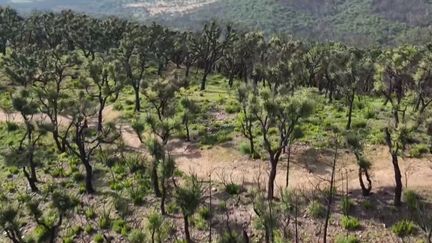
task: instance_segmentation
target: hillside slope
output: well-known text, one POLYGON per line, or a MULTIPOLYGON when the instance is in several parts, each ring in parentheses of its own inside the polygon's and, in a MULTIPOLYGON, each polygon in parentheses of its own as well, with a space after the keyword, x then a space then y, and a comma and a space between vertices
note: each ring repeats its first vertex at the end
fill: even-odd
POLYGON ((432 5, 424 0, 407 1, 397 0, 274 0, 222 0, 218 2, 189 14, 168 18, 161 16, 159 20, 165 23, 175 26, 190 26, 194 27, 209 19, 220 19, 263 31, 267 33, 282 32, 291 34, 298 37, 321 41, 326 40, 335 40, 366 46, 381 44, 388 45, 407 42, 418 43, 427 41, 430 36, 432 5))
POLYGON ((321 41, 334 40, 362 46, 389 45, 404 43, 423 43, 429 41, 432 21, 432 4, 427 0, 414 0, 410 1, 400 0, 163 0, 112 0, 100 1, 92 0, 88 1, 54 0, 28 1, 14 0, 0 0, 1 5, 10 5, 21 10, 28 11, 35 8, 40 9, 52 9, 57 10, 69 8, 94 14, 113 14, 131 17, 143 21, 154 21, 178 28, 195 30, 201 28, 203 22, 214 19, 224 22, 230 22, 249 29, 262 31, 267 34, 280 33, 287 33, 295 37, 321 41))

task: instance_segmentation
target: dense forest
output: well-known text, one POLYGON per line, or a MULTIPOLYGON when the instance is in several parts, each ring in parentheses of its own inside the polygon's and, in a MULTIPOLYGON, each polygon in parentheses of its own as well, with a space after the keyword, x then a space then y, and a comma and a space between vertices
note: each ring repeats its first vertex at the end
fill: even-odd
POLYGON ((240 28, 252 31, 262 31, 268 36, 277 33, 292 35, 297 39, 303 39, 319 41, 341 41, 347 44, 366 47, 386 45, 393 46, 406 43, 427 43, 431 34, 432 4, 429 0, 414 0, 410 1, 398 0, 196 0, 173 0, 169 1, 151 0, 136 0, 80 1, 62 0, 24 1, 0 0, 0 4, 7 4, 28 13, 33 9, 46 10, 56 10, 69 9, 99 15, 114 15, 132 18, 148 23, 155 21, 160 24, 184 30, 198 31, 205 22, 213 19, 225 23, 234 23, 240 28))
MULTIPOLYGON (((432 242, 431 178, 432 174, 432 45, 400 45, 392 47, 360 48, 336 42, 313 43, 282 35, 270 35, 261 31, 247 31, 239 26, 212 21, 206 23, 197 31, 179 31, 155 23, 148 25, 116 17, 97 18, 72 11, 34 13, 24 17, 12 8, 0 7, 0 218, 1 242, 267 242, 432 242)), ((307 10, 315 17, 334 10, 334 3, 352 4, 356 1, 283 1, 288 6, 301 8, 319 3, 324 5, 307 10)), ((401 10, 406 16, 385 10, 385 3, 375 5, 373 9, 394 20, 406 21, 406 26, 422 21, 401 10)), ((413 7, 413 12, 425 10, 413 7)))

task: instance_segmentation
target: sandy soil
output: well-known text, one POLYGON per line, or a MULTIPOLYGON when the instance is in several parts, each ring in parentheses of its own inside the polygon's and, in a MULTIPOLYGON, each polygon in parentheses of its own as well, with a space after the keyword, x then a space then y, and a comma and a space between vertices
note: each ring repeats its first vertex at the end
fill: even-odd
POLYGON ((148 12, 150 16, 165 14, 182 14, 191 12, 197 9, 212 3, 216 2, 218 0, 190 0, 188 1, 160 1, 156 3, 152 3, 142 2, 132 3, 124 5, 124 7, 129 8, 143 9, 148 12))
MULTIPOLYGON (((178 140, 173 140, 169 145, 170 153, 175 156, 178 168, 185 173, 193 173, 205 180, 211 179, 224 183, 236 183, 246 186, 257 185, 265 189, 269 170, 268 162, 261 160, 252 160, 240 153, 234 141, 221 145, 215 146, 210 149, 204 149, 193 143, 188 143, 178 140)), ((306 145, 294 145, 292 152, 289 185, 294 188, 313 188, 322 186, 330 179, 331 165, 334 154, 332 150, 318 150, 306 145)), ((366 147, 366 155, 372 163, 371 173, 374 191, 380 188, 390 188, 394 186, 394 174, 390 156, 385 146, 366 147)), ((411 188, 422 189, 432 188, 432 157, 422 158, 423 159, 407 158, 400 158, 400 163, 404 184, 411 188)), ((350 190, 358 189, 358 168, 353 155, 345 150, 341 150, 338 154, 336 180, 339 187, 346 188, 346 174, 348 174, 348 186, 350 190)), ((126 145, 138 150, 144 151, 138 138, 129 125, 124 123, 119 123, 118 126, 121 130, 122 138, 126 145)), ((286 156, 284 155, 280 162, 276 179, 276 188, 286 187, 286 156)), ((0 111, 0 122, 10 121, 23 122, 18 114, 10 114, 0 111)), ((117 121, 121 114, 109 107, 105 111, 105 121, 117 121)), ((68 118, 62 117, 61 122, 66 123, 68 118)), ((46 117, 37 115, 37 119, 46 119, 46 117)))

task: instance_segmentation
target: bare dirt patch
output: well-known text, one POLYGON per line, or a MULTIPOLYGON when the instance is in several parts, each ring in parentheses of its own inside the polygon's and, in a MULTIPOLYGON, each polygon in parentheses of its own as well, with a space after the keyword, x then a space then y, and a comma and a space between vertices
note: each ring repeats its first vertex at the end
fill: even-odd
POLYGON ((216 2, 218 0, 190 0, 188 1, 159 1, 155 3, 141 2, 126 4, 123 6, 126 8, 140 9, 144 9, 150 16, 154 16, 158 15, 167 14, 171 15, 176 14, 184 14, 192 12, 195 10, 212 3, 216 2))
MULTIPOLYGON (((235 144, 231 142, 225 144, 214 146, 210 149, 203 149, 196 144, 184 142, 179 140, 175 140, 170 143, 170 153, 176 157, 177 168, 186 173, 195 174, 203 179, 209 179, 211 174, 213 180, 225 183, 233 183, 252 186, 260 186, 263 190, 266 186, 269 169, 268 161, 261 160, 253 160, 241 154, 235 144)), ((326 183, 330 176, 331 170, 330 166, 334 153, 330 150, 316 149, 306 145, 295 145, 292 150, 292 161, 290 169, 289 182, 291 188, 307 188, 312 189, 326 183)), ((417 189, 426 189, 432 187, 432 157, 420 158, 400 158, 400 165, 403 176, 404 186, 417 189)), ((371 146, 366 149, 366 155, 372 163, 371 174, 374 189, 385 188, 392 188, 394 184, 394 174, 388 149, 384 146, 371 146)), ((336 179, 340 187, 344 186, 341 181, 348 175, 348 185, 351 190, 359 189, 358 176, 358 168, 354 156, 346 150, 341 150, 338 155, 336 179)), ((135 149, 142 149, 140 141, 129 124, 121 122, 117 124, 121 132, 122 138, 125 144, 135 149)), ((286 157, 284 156, 280 161, 275 183, 277 188, 284 188, 286 183, 286 157)), ((22 122, 20 115, 16 113, 8 114, 0 110, 0 122, 22 122)), ((109 106, 104 113, 104 121, 117 121, 120 116, 120 112, 114 110, 109 106)), ((66 122, 68 118, 62 117, 60 122, 66 122)), ((38 114, 37 119, 48 119, 38 114)))

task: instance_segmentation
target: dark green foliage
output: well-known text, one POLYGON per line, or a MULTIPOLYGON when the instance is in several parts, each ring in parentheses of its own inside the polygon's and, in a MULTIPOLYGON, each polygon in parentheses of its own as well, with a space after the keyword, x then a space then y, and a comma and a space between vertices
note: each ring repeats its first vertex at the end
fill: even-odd
POLYGON ((364 209, 369 210, 373 210, 375 207, 373 203, 374 202, 372 202, 369 200, 363 200, 361 204, 364 209))
POLYGON ((420 199, 418 195, 413 191, 412 190, 408 190, 404 192, 404 200, 409 208, 411 209, 409 210, 417 210, 419 201, 420 199))
POLYGON ((224 232, 220 239, 219 238, 218 243, 238 243, 243 242, 239 236, 236 232, 224 232))
POLYGON ((232 195, 236 195, 240 193, 242 188, 241 187, 241 186, 234 183, 230 183, 225 186, 225 190, 228 194, 232 195))
POLYGON ((409 153, 410 157, 418 158, 425 154, 429 153, 429 146, 425 144, 417 144, 410 148, 410 149, 409 153))
POLYGON ((208 207, 203 207, 199 209, 198 212, 199 216, 205 220, 209 220, 212 216, 212 215, 208 207))
POLYGON ((93 241, 96 243, 102 243, 104 242, 104 238, 102 234, 97 234, 93 237, 93 241))
POLYGON ((104 212, 100 217, 98 221, 99 227, 102 229, 106 229, 110 228, 112 223, 111 219, 109 215, 109 212, 104 212))
MULTIPOLYGON (((33 229, 29 241, 60 242, 59 235, 66 242, 92 238, 97 243, 120 235, 132 242, 165 242, 169 235, 178 235, 178 228, 169 229, 182 216, 186 241, 191 242, 190 225, 203 232, 216 225, 218 235, 221 218, 217 213, 226 213, 226 233, 212 237, 223 242, 238 242, 240 238, 237 231, 240 225, 230 226, 231 212, 245 203, 250 206, 251 194, 241 195, 245 188, 232 182, 215 195, 219 207, 214 212, 197 176, 189 178, 177 168, 173 158, 192 159, 200 157, 197 145, 217 146, 227 151, 238 146, 242 153, 254 158, 264 152, 262 158, 271 164, 266 197, 260 195, 253 199, 254 225, 265 234, 266 241, 283 241, 292 237, 293 215, 306 214, 317 220, 325 216, 324 198, 337 193, 324 188, 324 195, 301 198, 298 206, 297 194, 285 193, 280 200, 274 199, 276 170, 286 165, 288 186, 290 152, 298 153, 298 146, 329 148, 331 133, 336 132, 347 137, 344 148, 349 148, 356 158, 363 195, 367 196, 372 189, 368 172, 371 164, 362 148, 369 143, 386 143, 391 153, 397 183, 401 182, 397 158, 408 154, 416 158, 428 152, 432 127, 428 127, 430 112, 428 105, 432 103, 431 78, 432 54, 430 46, 404 46, 386 49, 360 49, 337 43, 307 43, 283 36, 269 37, 262 33, 247 31, 210 22, 198 33, 176 31, 154 24, 148 27, 135 22, 111 18, 98 19, 69 11, 58 13, 35 13, 18 20, 12 10, 0 7, 0 26, 10 30, 15 37, 0 30, 0 47, 6 52, 0 55, 0 108, 21 120, 19 124, 8 122, 0 126, 0 230, 14 242, 22 242, 21 230, 33 229), (101 187, 100 193, 93 195, 79 195, 81 202, 66 193, 94 193, 93 183, 101 187), (134 215, 160 202, 160 211, 134 215), (142 142, 131 145, 129 137, 132 130, 142 142), (84 214, 83 222, 77 222, 71 213, 84 214), (10 28, 16 21, 20 22, 20 32, 10 28), (144 216, 143 229, 131 229, 128 225, 137 227, 144 216), (101 204, 110 206, 109 211, 101 211, 101 204), (33 194, 24 189, 25 183, 29 184, 33 194), (296 210, 308 203, 307 211, 296 210), (229 197, 224 203, 218 196, 229 197), (119 113, 111 111, 106 107, 114 107, 119 113), (63 222, 73 222, 66 227, 63 222), (79 204, 79 211, 72 210, 79 204)), ((254 9, 260 6, 263 14, 273 11, 270 17, 279 16, 287 9, 301 9, 307 12, 295 28, 316 24, 316 18, 344 12, 344 20, 354 14, 343 10, 349 7, 360 12, 356 20, 360 26, 385 21, 381 19, 361 19, 366 10, 358 0, 329 2, 286 0, 278 2, 238 0, 254 9), (305 10, 314 3, 320 7, 305 10), (341 4, 341 9, 329 8, 341 4), (283 3, 283 8, 273 8, 283 3)), ((425 234, 430 230, 428 204, 408 190, 404 196, 413 222, 403 222, 392 227, 397 235, 406 235, 413 232, 414 221, 425 234)), ((348 216, 354 205, 348 197, 343 197, 338 208, 345 214, 340 223, 346 230, 357 230, 360 226, 358 219, 348 216)), ((395 23, 384 37, 371 36, 363 44, 395 42, 387 39, 398 35, 395 23)), ((291 24, 285 27, 276 24, 268 32, 281 28, 292 29, 291 24)), ((373 201, 364 201, 363 205, 367 210, 373 207, 373 201)), ((335 39, 339 27, 349 27, 339 22, 335 27, 335 39)), ((354 238, 346 237, 340 242, 357 242, 354 238)), ((305 159, 293 154, 294 163, 305 159)), ((288 11, 282 22, 294 14, 288 11)), ((360 31, 369 37, 367 28, 360 31)))
POLYGON ((85 226, 84 231, 86 234, 92 234, 94 231, 94 229, 92 225, 89 224, 85 226))
POLYGON ((128 238, 129 242, 132 243, 140 243, 145 242, 146 238, 146 236, 143 231, 138 229, 134 229, 129 233, 128 238))
POLYGON ((348 215, 353 208, 354 206, 354 204, 350 198, 346 196, 344 196, 340 202, 341 207, 342 211, 345 215, 348 215))
POLYGON ((133 203, 138 206, 142 205, 144 202, 144 198, 146 195, 146 191, 144 191, 142 187, 138 186, 138 188, 131 188, 128 190, 130 197, 131 198, 133 203))
POLYGON ((237 102, 234 102, 230 103, 226 105, 225 106, 225 112, 227 112, 229 114, 235 114, 239 112, 241 108, 240 107, 237 102))
POLYGON ((47 228, 41 225, 38 225, 34 230, 32 234, 32 238, 37 242, 43 242, 47 241, 49 236, 49 232, 47 228))
POLYGON ((127 227, 126 222, 122 219, 117 219, 112 222, 112 230, 117 233, 121 233, 125 227, 127 230, 127 227))
POLYGON ((20 215, 17 206, 9 203, 7 203, 8 198, 1 198, 0 203, 1 203, 0 208, 0 229, 4 231, 9 235, 10 235, 9 239, 18 242, 22 240, 22 235, 20 227, 21 227, 20 215))
POLYGON ((184 187, 178 188, 177 187, 176 196, 176 202, 182 211, 182 213, 186 216, 190 216, 195 213, 200 203, 202 194, 201 189, 201 185, 196 176, 192 176, 188 181, 188 182, 184 187))
POLYGON ((248 143, 244 143, 244 142, 240 144, 239 148, 241 153, 245 155, 250 155, 251 153, 251 148, 249 144, 248 143))
POLYGON ((11 132, 16 131, 19 129, 19 125, 17 123, 11 122, 6 122, 6 127, 7 131, 11 132))
POLYGON ((85 216, 89 219, 93 219, 96 218, 96 213, 93 207, 88 207, 90 208, 87 208, 85 212, 85 216))
POLYGON ((113 199, 113 203, 114 207, 117 211, 120 216, 125 217, 131 214, 132 211, 129 205, 129 201, 126 199, 119 196, 118 196, 113 199))
POLYGON ((175 202, 171 202, 167 204, 167 212, 170 214, 175 214, 179 212, 180 210, 180 209, 175 202))
POLYGON ((347 235, 349 236, 342 235, 338 235, 335 239, 335 243, 360 243, 360 239, 359 241, 355 235, 347 235))
POLYGON ((354 217, 350 216, 343 216, 341 220, 341 224, 344 229, 349 230, 356 230, 360 228, 360 223, 358 219, 354 217))
POLYGON ((392 232, 398 236, 399 237, 404 237, 410 235, 414 233, 416 228, 413 222, 409 220, 401 220, 392 226, 392 232))
POLYGON ((326 210, 324 206, 320 202, 316 201, 311 201, 308 206, 307 210, 309 215, 314 218, 323 218, 325 215, 326 210))

